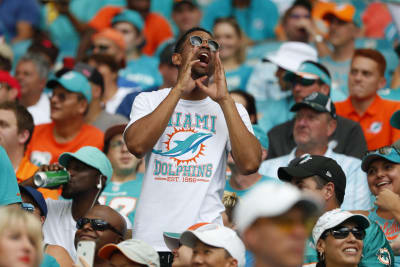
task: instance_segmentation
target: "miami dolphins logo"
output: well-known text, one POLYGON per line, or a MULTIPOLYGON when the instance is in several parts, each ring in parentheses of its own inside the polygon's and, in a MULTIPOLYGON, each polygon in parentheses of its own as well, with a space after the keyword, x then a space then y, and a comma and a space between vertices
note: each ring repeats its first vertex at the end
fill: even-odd
POLYGON ((166 151, 158 150, 152 150, 153 153, 163 156, 169 157, 175 161, 176 161, 177 165, 181 163, 187 163, 192 162, 197 163, 196 160, 203 154, 205 146, 204 142, 212 136, 212 134, 206 133, 197 132, 193 129, 180 129, 174 128, 174 132, 167 135, 170 138, 163 144, 166 144, 166 151))

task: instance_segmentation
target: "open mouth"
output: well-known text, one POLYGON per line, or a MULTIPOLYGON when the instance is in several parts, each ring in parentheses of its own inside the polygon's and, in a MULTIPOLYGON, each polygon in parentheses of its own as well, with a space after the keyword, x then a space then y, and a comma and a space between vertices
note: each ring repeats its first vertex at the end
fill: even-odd
POLYGON ((350 255, 353 255, 358 253, 358 249, 354 247, 351 247, 344 249, 343 252, 350 255))
POLYGON ((203 52, 199 54, 198 58, 200 61, 201 62, 207 64, 208 64, 210 59, 209 54, 208 54, 204 52, 203 52))
POLYGON ((391 184, 391 182, 389 181, 383 181, 378 183, 377 182, 376 187, 380 188, 381 187, 383 187, 391 184))

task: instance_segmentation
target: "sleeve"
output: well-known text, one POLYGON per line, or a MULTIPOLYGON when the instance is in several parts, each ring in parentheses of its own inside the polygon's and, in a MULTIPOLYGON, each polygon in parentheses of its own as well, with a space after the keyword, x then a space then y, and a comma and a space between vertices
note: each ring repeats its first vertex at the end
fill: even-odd
POLYGON ((40 8, 38 4, 35 0, 25 0, 20 2, 23 3, 20 7, 19 11, 17 15, 16 21, 22 21, 30 23, 30 24, 39 26, 40 22, 40 8))
MULTIPOLYGON (((254 135, 254 133, 250 119, 246 109, 244 108, 242 104, 236 103, 235 103, 239 114, 243 122, 249 131, 254 135)), ((227 145, 227 150, 230 151, 231 151, 231 145, 230 140, 227 145)), ((229 132, 228 135, 229 137, 229 132)))
POLYGON ((363 254, 360 262, 358 266, 360 267, 379 266, 394 266, 394 255, 392 250, 384 234, 381 229, 376 223, 371 221, 371 225, 367 228, 366 233, 367 233, 364 240, 363 254))
POLYGON ((18 203, 22 202, 19 189, 18 187, 16 175, 11 162, 6 152, 3 147, 0 147, 0 205, 10 205, 8 204, 18 203))
POLYGON ((125 128, 127 128, 131 125, 136 121, 149 114, 153 111, 150 104, 149 97, 151 93, 140 93, 135 99, 133 103, 130 115, 130 121, 127 127, 125 128))

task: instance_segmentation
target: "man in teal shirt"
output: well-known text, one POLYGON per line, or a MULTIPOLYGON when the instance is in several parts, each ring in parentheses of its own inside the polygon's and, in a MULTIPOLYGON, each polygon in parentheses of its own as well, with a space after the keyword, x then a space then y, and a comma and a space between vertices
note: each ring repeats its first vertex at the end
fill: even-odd
POLYGON ((4 148, 0 145, 0 206, 5 205, 13 204, 22 202, 20 194, 14 169, 8 156, 4 148))
MULTIPOLYGON (((325 205, 325 212, 339 208, 343 201, 346 185, 346 178, 340 166, 332 159, 322 156, 317 156, 306 154, 299 158, 295 158, 290 162, 288 167, 280 167, 278 170, 278 177, 282 180, 293 184, 303 191, 313 192, 321 197, 325 205)), ((368 267, 373 266, 394 266, 394 257, 393 252, 384 234, 380 228, 376 223, 372 222, 366 230, 366 236, 364 240, 364 246, 361 260, 358 266, 368 267)), ((304 266, 310 265, 318 262, 318 255, 311 237, 307 240, 304 261, 304 266)))

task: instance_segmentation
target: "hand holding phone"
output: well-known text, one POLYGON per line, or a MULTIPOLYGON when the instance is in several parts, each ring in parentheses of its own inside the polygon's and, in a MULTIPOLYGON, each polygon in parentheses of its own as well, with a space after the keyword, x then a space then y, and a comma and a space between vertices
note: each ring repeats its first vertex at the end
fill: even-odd
POLYGON ((95 253, 95 247, 96 245, 94 241, 79 241, 77 245, 77 260, 76 265, 80 267, 92 267, 93 265, 95 253), (80 258, 82 258, 84 262, 83 264, 81 263, 80 258))

